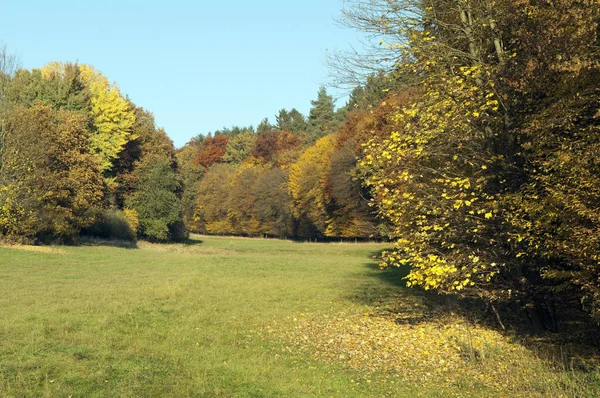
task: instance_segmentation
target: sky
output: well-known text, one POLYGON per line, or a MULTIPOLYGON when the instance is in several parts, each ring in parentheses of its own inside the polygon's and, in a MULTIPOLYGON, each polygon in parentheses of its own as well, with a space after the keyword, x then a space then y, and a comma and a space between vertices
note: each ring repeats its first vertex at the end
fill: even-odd
MULTIPOLYGON (((342 7, 342 0, 303 0, 289 1, 275 0, 181 1, 131 1, 48 1, 30 0, 8 2, 2 6, 2 22, 0 26, 0 41, 5 43, 9 52, 19 55, 23 67, 28 69, 39 68, 51 61, 86 63, 92 65, 120 87, 121 91, 135 103, 153 113, 158 126, 164 128, 177 147, 181 147, 192 137, 214 131, 223 127, 256 125, 267 116, 272 123, 280 108, 296 108, 306 116, 320 86, 328 84, 328 70, 325 64, 326 52, 343 50, 358 45, 358 32, 340 27, 335 21, 342 7)), ((336 97, 343 97, 344 91, 327 88, 336 97)), ((346 98, 341 98, 336 105, 342 106, 346 98)))

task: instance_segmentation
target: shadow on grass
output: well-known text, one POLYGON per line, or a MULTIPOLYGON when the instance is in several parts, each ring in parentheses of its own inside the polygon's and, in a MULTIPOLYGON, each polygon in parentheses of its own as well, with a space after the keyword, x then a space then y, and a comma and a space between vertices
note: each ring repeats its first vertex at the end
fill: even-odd
POLYGON ((107 239, 85 236, 80 236, 78 244, 82 246, 105 246, 121 248, 132 249, 137 249, 137 242, 133 241, 118 239, 107 239))
POLYGON ((187 246, 195 246, 203 244, 203 241, 197 237, 193 236, 191 236, 183 242, 180 242, 183 244, 187 246))
POLYGON ((364 265, 368 270, 368 275, 375 278, 379 279, 387 284, 392 286, 406 288, 406 277, 410 271, 409 266, 397 267, 380 268, 377 263, 368 263, 364 265))
POLYGON ((539 353, 552 357, 559 357, 568 360, 571 368, 576 366, 577 358, 596 357, 600 356, 600 327, 585 321, 585 314, 580 310, 574 310, 574 304, 561 306, 559 313, 560 321, 559 333, 545 332, 541 334, 536 334, 527 313, 521 304, 517 302, 491 304, 481 299, 473 297, 463 297, 453 294, 441 294, 416 287, 407 288, 405 278, 411 270, 409 266, 385 268, 381 270, 376 262, 364 263, 367 277, 383 283, 366 282, 352 294, 351 300, 376 308, 384 314, 392 316, 397 324, 419 324, 425 322, 438 321, 442 322, 449 317, 459 317, 470 323, 475 323, 500 332, 517 342, 539 353))
MULTIPOLYGON (((137 241, 132 241, 120 239, 108 239, 86 236, 81 236, 76 244, 83 246, 104 246, 122 248, 133 249, 137 249, 138 247, 137 241)), ((176 244, 188 246, 197 246, 202 244, 204 242, 200 239, 191 237, 186 240, 182 242, 156 242, 157 244, 166 245, 176 245, 176 244)))

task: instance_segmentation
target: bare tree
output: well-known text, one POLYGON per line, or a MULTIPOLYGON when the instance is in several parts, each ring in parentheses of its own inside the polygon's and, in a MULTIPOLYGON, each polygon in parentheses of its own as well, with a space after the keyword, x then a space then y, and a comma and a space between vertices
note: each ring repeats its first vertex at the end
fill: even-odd
POLYGON ((411 29, 417 28, 421 23, 423 18, 420 0, 344 0, 340 16, 336 21, 340 27, 354 29, 364 34, 364 38, 360 42, 360 48, 352 47, 349 51, 337 52, 331 52, 327 54, 326 63, 330 71, 330 81, 333 86, 343 88, 352 88, 364 83, 369 75, 377 74, 381 72, 388 73, 394 70, 395 66, 406 61, 408 44, 408 35, 411 29))
POLYGON ((8 52, 6 44, 2 43, 0 46, 0 73, 7 77, 11 77, 21 66, 21 62, 18 56, 14 54, 8 52))
POLYGON ((344 0, 340 18, 336 21, 343 27, 351 28, 364 33, 366 38, 362 42, 362 48, 328 54, 327 60, 332 85, 339 87, 350 87, 364 83, 367 76, 382 71, 388 73, 396 69, 398 65, 413 62, 416 53, 433 53, 444 56, 450 64, 502 63, 504 59, 502 39, 496 24, 497 12, 496 5, 489 0, 344 0), (414 52, 415 38, 426 34, 430 34, 428 40, 418 40, 419 51, 414 52))
POLYGON ((17 55, 8 53, 5 42, 0 45, 0 161, 2 160, 3 138, 3 128, 2 115, 4 108, 2 102, 6 85, 10 79, 21 66, 21 62, 17 55))

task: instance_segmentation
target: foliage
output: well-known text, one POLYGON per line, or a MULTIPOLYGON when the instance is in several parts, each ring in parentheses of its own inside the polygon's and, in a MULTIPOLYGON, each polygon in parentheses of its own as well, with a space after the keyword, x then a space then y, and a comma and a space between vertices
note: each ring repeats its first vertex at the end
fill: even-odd
POLYGON ((216 163, 206 171, 203 178, 199 183, 194 218, 201 226, 201 231, 218 234, 232 233, 227 221, 227 208, 223 205, 229 202, 230 185, 235 171, 234 167, 230 165, 216 163))
MULTIPOLYGON (((365 146, 359 167, 380 213, 394 227, 390 234, 397 239, 396 249, 384 254, 386 264, 411 264, 409 284, 442 291, 481 296, 491 300, 511 300, 539 307, 556 293, 569 303, 585 302, 594 316, 598 317, 598 237, 595 164, 598 63, 597 43, 598 3, 559 1, 551 5, 526 1, 458 2, 435 1, 426 6, 409 0, 392 3, 375 0, 357 3, 368 5, 351 13, 354 23, 383 36, 382 45, 396 53, 396 74, 419 75, 423 91, 416 97, 400 104, 385 117, 395 130, 376 134, 365 146)), ((546 308, 545 328, 556 329, 556 321, 546 308)))
MULTIPOLYGON (((93 127, 90 139, 90 150, 97 156, 102 172, 108 171, 112 167, 112 163, 118 156, 120 152, 128 141, 135 137, 131 135, 131 129, 135 121, 135 116, 130 104, 121 94, 116 84, 110 84, 107 78, 91 66, 82 64, 76 66, 79 70, 78 76, 89 92, 89 113, 93 127)), ((41 69, 43 79, 54 80, 58 79, 68 81, 69 74, 72 74, 73 64, 51 63, 41 69)))
POLYGON ((87 149, 89 133, 86 127, 86 120, 80 113, 66 110, 54 111, 50 106, 39 103, 30 108, 15 106, 5 115, 4 154, 0 168, 0 230, 2 234, 34 239, 56 239, 68 242, 76 237, 80 229, 93 223, 93 209, 102 206, 104 190, 102 179, 94 159, 87 149))
POLYGON ((502 241, 495 217, 498 211, 496 189, 501 189, 502 180, 497 185, 495 179, 501 175, 502 158, 490 153, 485 130, 476 122, 482 114, 493 113, 498 106, 490 87, 476 82, 488 80, 480 67, 463 68, 461 75, 444 77, 439 83, 429 83, 427 92, 415 105, 403 107, 393 116, 398 128, 387 137, 367 144, 361 167, 369 173, 366 182, 372 189, 380 210, 394 226, 393 235, 399 239, 395 251, 386 254, 386 260, 395 263, 412 263, 413 269, 408 276, 410 283, 448 291, 474 287, 484 287, 500 270, 498 266, 508 260, 502 257, 502 241))
POLYGON ((289 131, 285 130, 268 130, 258 135, 256 139, 252 154, 255 158, 265 163, 269 163, 280 167, 292 163, 299 156, 304 142, 302 136, 293 134, 289 131))
POLYGON ((180 198, 177 193, 180 186, 176 175, 170 163, 164 159, 141 166, 139 172, 139 180, 134 194, 126 202, 127 207, 136 211, 139 221, 139 230, 140 236, 152 241, 182 241, 187 239, 187 233, 182 226, 183 222, 181 212, 180 198))
POLYGON ((213 137, 206 137, 203 142, 202 146, 199 147, 199 152, 196 158, 195 163, 201 166, 206 170, 212 165, 216 163, 221 163, 225 160, 223 158, 226 152, 228 142, 231 137, 224 135, 217 135, 213 137))
POLYGON ((259 177, 254 188, 255 201, 254 208, 255 216, 259 223, 261 233, 268 235, 282 238, 295 236, 295 222, 292 212, 292 201, 289 193, 287 177, 284 171, 279 168, 273 168, 264 171, 259 177))
POLYGON ((346 107, 352 110, 363 110, 375 108, 384 100, 388 92, 393 91, 399 87, 400 83, 395 80, 392 75, 379 72, 380 73, 368 75, 365 83, 354 88, 350 94, 346 107))
POLYGON ((276 128, 275 126, 271 124, 268 118, 264 118, 258 125, 256 130, 256 134, 261 135, 272 130, 275 130, 276 128))
POLYGON ((94 223, 82 230, 82 235, 105 239, 115 239, 131 241, 135 241, 137 237, 137 224, 136 226, 137 217, 134 210, 123 211, 116 209, 107 209, 97 212, 94 223))
POLYGON ((183 191, 181 199, 184 223, 191 232, 199 232, 200 228, 194 220, 194 216, 196 203, 196 199, 199 193, 199 184, 204 174, 204 170, 202 166, 195 164, 194 161, 197 155, 197 146, 189 144, 177 151, 176 155, 178 166, 178 173, 181 179, 183 191))
POLYGON ((311 107, 307 121, 308 125, 307 130, 308 134, 315 140, 328 134, 334 132, 337 127, 334 102, 332 97, 327 94, 326 88, 322 86, 319 90, 318 95, 316 100, 311 101, 311 107))
POLYGON ((293 213, 296 218, 308 221, 318 230, 320 234, 325 234, 328 222, 327 205, 327 198, 324 191, 325 180, 328 169, 330 159, 335 148, 336 135, 328 135, 318 140, 315 145, 307 149, 298 160, 297 162, 291 165, 289 177, 289 188, 291 196, 293 199, 293 213))
POLYGON ((2 233, 30 239, 73 240, 83 227, 88 234, 94 230, 105 237, 113 232, 120 238, 136 233, 139 221, 145 235, 153 239, 185 239, 186 233, 178 213, 181 188, 174 177, 178 167, 173 144, 164 130, 156 128, 153 115, 124 98, 115 84, 110 84, 107 78, 90 66, 67 63, 50 63, 38 70, 20 70, 3 82, 0 106, 0 118, 3 126, 2 167, 0 171, 4 185, 2 195, 2 233), (148 179, 170 192, 157 190, 154 202, 137 214, 142 207, 139 198, 153 198, 147 191, 148 179), (159 173, 167 169, 158 167, 154 172, 148 171, 156 164, 167 164, 169 172, 161 178, 174 181, 172 186, 161 185, 159 173), (164 199, 176 210, 160 214, 158 202, 164 199), (137 208, 126 208, 126 202, 132 202, 137 208), (97 181, 98 171, 103 175, 103 181, 97 181), (125 211, 127 223, 122 216, 121 211, 125 211), (142 194, 139 189, 147 190, 142 194))
POLYGON ((257 137, 250 131, 245 131, 230 138, 227 142, 225 153, 223 156, 223 161, 227 163, 234 163, 238 164, 241 163, 251 155, 254 148, 257 137))
POLYGON ((260 223, 256 216, 255 210, 256 200, 255 188, 260 177, 264 171, 262 167, 253 165, 248 163, 237 167, 230 181, 230 189, 227 200, 223 205, 227 211, 227 222, 231 231, 238 234, 249 235, 257 235, 262 232, 260 223))
POLYGON ((598 22, 600 18, 600 2, 558 1, 551 7, 533 3, 525 10, 514 7, 508 10, 516 16, 513 26, 517 23, 519 35, 510 42, 516 54, 506 77, 508 89, 514 99, 514 118, 519 121, 519 139, 522 147, 523 169, 528 177, 517 194, 507 198, 507 221, 515 230, 513 239, 519 241, 519 250, 528 263, 536 264, 537 295, 559 295, 585 307, 596 321, 600 322, 600 249, 599 220, 598 139, 599 135, 598 108, 600 68, 598 61, 598 22))
POLYGON ((276 116, 276 125, 277 129, 282 130, 286 130, 296 134, 302 133, 307 131, 308 126, 305 117, 299 111, 293 108, 289 111, 285 109, 281 109, 276 116))
POLYGON ((328 225, 324 235, 332 237, 342 237, 346 238, 361 237, 365 238, 379 236, 378 224, 372 209, 369 205, 368 191, 362 187, 362 182, 353 174, 357 164, 357 154, 355 150, 355 141, 347 141, 332 153, 328 170, 325 176, 325 193, 327 197, 329 218, 328 225))

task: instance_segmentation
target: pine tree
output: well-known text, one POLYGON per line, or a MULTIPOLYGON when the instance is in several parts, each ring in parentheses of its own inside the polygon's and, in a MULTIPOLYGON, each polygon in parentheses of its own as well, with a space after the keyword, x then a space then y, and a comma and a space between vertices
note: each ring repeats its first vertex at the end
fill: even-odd
POLYGON ((308 121, 308 133, 313 139, 317 139, 335 131, 336 123, 335 107, 333 98, 327 94, 325 87, 321 86, 319 90, 317 99, 312 101, 311 102, 312 107, 309 114, 308 121))

